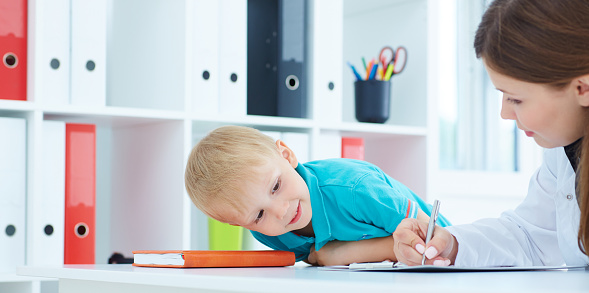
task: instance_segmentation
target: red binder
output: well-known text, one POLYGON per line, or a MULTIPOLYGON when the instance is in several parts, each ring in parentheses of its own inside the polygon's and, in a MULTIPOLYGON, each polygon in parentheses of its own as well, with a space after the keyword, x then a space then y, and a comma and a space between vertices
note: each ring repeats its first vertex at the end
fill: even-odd
POLYGON ((341 157, 344 158, 355 159, 360 160, 364 160, 364 142, 363 138, 349 137, 342 137, 342 142, 341 146, 342 148, 341 153, 341 157))
POLYGON ((0 99, 17 100, 26 100, 27 76, 27 0, 0 0, 0 58, 3 58, 0 62, 0 79, 1 83, 0 90, 0 99))
POLYGON ((93 264, 95 260, 95 181, 96 144, 95 125, 79 124, 66 124, 66 176, 65 199, 64 264, 93 264))

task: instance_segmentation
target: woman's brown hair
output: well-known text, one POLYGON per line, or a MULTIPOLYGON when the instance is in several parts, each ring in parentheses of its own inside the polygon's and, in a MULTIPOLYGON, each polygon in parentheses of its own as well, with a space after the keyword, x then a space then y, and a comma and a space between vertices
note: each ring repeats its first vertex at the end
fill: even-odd
MULTIPOLYGON (((522 81, 548 85, 558 90, 570 84, 575 78, 589 74, 589 1, 585 0, 495 0, 490 5, 484 15, 475 36, 474 47, 478 58, 483 58, 487 66, 500 73, 522 81)), ((589 123, 585 130, 585 138, 582 142, 577 195, 580 199, 581 217, 578 238, 580 249, 587 255, 589 251, 589 136, 589 123)))

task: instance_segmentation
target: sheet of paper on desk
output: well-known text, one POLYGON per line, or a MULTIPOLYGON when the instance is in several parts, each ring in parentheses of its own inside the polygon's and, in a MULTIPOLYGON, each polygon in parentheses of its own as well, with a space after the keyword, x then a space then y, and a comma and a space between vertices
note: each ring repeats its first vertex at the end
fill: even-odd
POLYGON ((355 271, 380 271, 403 272, 479 272, 508 271, 535 271, 558 270, 588 269, 587 266, 537 266, 515 267, 511 266, 491 267, 461 267, 449 266, 445 267, 429 265, 419 266, 408 266, 399 262, 376 262, 372 263, 354 263, 347 266, 326 266, 321 268, 324 270, 355 271))

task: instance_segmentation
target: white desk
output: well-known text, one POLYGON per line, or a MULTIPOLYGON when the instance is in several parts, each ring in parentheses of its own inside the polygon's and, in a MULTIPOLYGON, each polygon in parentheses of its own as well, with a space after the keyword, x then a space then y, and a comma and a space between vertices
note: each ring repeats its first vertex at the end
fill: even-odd
POLYGON ((589 271, 584 270, 562 271, 461 273, 411 273, 327 271, 312 267, 254 268, 174 269, 148 268, 133 267, 129 265, 67 265, 52 267, 21 267, 17 269, 17 275, 58 278, 60 293, 77 292, 140 292, 144 293, 161 292, 283 292, 304 293, 319 292, 323 293, 336 292, 423 292, 429 293, 452 292, 487 292, 491 293, 504 292, 589 292, 589 271))

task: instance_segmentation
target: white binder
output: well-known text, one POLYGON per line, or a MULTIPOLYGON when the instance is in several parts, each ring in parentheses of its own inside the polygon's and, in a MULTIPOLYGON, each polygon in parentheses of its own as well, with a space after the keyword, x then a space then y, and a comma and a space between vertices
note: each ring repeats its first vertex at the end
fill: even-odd
POLYGON ((289 132, 282 132, 282 139, 285 143, 294 153, 299 163, 305 163, 310 160, 309 149, 309 134, 305 133, 289 132))
POLYGON ((192 36, 193 52, 192 99, 192 105, 193 113, 200 115, 216 115, 219 111, 219 25, 219 2, 207 0, 195 0, 193 6, 193 11, 192 16, 193 22, 192 26, 193 30, 192 36))
POLYGON ((28 218, 32 223, 28 225, 31 231, 27 234, 31 236, 27 242, 28 247, 27 265, 58 265, 64 263, 64 239, 65 165, 65 122, 59 121, 44 121, 42 128, 43 137, 42 144, 43 153, 42 162, 42 187, 29 205, 31 209, 28 218))
POLYGON ((0 272, 14 272, 17 266, 24 265, 25 259, 25 216, 26 168, 26 120, 18 118, 10 118, 0 117, 0 235, 0 272))
POLYGON ((107 0, 71 0, 71 104, 75 105, 92 106, 105 106, 106 102, 106 16, 107 0))
POLYGON ((36 6, 36 12, 34 28, 35 32, 35 68, 34 72, 35 76, 35 91, 36 99, 44 104, 59 105, 69 104, 70 93, 70 0, 44 0, 31 2, 36 6))
POLYGON ((219 14, 219 112, 233 116, 245 116, 247 113, 247 95, 246 91, 247 79, 246 73, 247 59, 247 0, 221 0, 219 14))
POLYGON ((342 122, 342 102, 343 38, 343 1, 339 0, 310 0, 310 24, 309 28, 311 37, 310 45, 312 49, 310 66, 312 83, 311 96, 313 103, 313 118, 318 121, 335 122, 342 122))
POLYGON ((332 131, 325 131, 320 134, 316 146, 317 151, 314 155, 314 160, 318 160, 334 158, 341 158, 341 148, 342 136, 338 132, 332 131))

